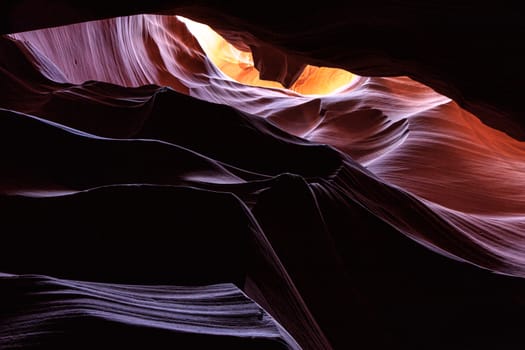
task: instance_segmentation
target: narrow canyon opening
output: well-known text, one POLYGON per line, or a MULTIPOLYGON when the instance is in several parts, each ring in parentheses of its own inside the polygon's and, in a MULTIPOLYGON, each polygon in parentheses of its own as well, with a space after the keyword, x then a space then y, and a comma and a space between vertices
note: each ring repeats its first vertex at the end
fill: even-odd
MULTIPOLYGON (((189 31, 193 34, 208 57, 225 75, 241 83, 254 86, 285 89, 282 83, 272 80, 261 79, 259 70, 255 67, 253 55, 248 46, 242 49, 236 47, 209 26, 178 15, 177 19, 186 24, 189 31)), ((328 95, 345 89, 349 87, 355 82, 358 77, 354 74, 343 69, 327 67, 321 67, 310 65, 304 65, 300 73, 287 89, 305 95, 328 95)))

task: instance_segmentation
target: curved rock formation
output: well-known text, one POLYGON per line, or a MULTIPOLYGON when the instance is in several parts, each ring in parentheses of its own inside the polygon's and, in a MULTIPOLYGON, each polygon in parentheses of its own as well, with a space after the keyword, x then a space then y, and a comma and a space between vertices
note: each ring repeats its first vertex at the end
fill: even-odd
POLYGON ((267 313, 251 301, 234 285, 222 284, 194 287, 162 286, 149 286, 95 283, 72 281, 34 275, 23 276, 2 274, 0 280, 2 288, 15 296, 16 303, 2 303, 3 315, 1 322, 0 344, 3 349, 20 348, 86 348, 116 346, 149 347, 154 343, 156 348, 172 348, 172 344, 191 343, 198 348, 217 346, 235 349, 295 349, 299 348, 287 334, 267 313))
MULTIPOLYGON (((202 285, 205 291, 225 288, 235 292, 247 314, 237 324, 242 330, 254 305, 260 305, 265 328, 246 345, 235 325, 223 334, 229 347, 326 349, 365 348, 466 348, 490 344, 504 347, 520 344, 519 329, 524 317, 522 301, 525 290, 525 192, 521 182, 525 177, 525 144, 513 133, 488 126, 489 114, 473 115, 454 100, 406 76, 380 77, 381 70, 363 66, 354 73, 307 65, 324 62, 329 50, 311 56, 311 63, 299 59, 304 53, 286 51, 289 33, 264 42, 261 28, 252 30, 224 11, 211 18, 210 25, 225 15, 230 24, 216 27, 226 40, 208 47, 190 22, 170 14, 141 14, 10 34, 0 38, 0 127, 3 170, 0 174, 0 203, 4 215, 0 271, 13 274, 38 274, 62 278, 60 286, 76 280, 96 281, 112 303, 118 296, 119 284, 202 285), (336 77, 343 77, 338 88, 331 86, 336 77), (217 283, 235 283, 248 297, 232 286, 217 283), (218 56, 226 48, 232 56, 218 56)), ((41 323, 27 324, 27 302, 47 314, 51 304, 27 297, 25 289, 8 287, 17 278, 9 274, 4 290, 20 300, 0 329, 0 344, 24 345, 29 332, 40 332, 41 323)), ((209 333, 199 331, 200 327, 214 328, 214 321, 181 331, 178 325, 188 319, 166 315, 169 334, 136 334, 142 343, 154 337, 176 344, 189 332, 196 347, 209 346, 209 333)), ((136 325, 145 325, 150 306, 130 300, 123 311, 138 310, 136 325)), ((111 334, 126 334, 129 323, 117 317, 118 326, 95 326, 118 344, 111 334)), ((185 7, 179 12, 197 19, 211 12, 211 8, 185 7)), ((85 302, 104 313, 104 308, 89 301, 71 302, 74 308, 85 308, 85 302)), ((23 284, 38 289, 41 280, 22 277, 23 284)), ((161 289, 180 288, 196 299, 200 295, 189 287, 150 287, 161 289)), ((61 333, 62 316, 50 333, 61 333)), ((65 336, 57 345, 71 344, 71 336, 65 336)), ((57 304, 70 302, 57 293, 57 304)), ((72 319, 72 335, 79 330, 72 319)), ((218 307, 232 307, 218 300, 218 307)), ((184 313, 192 317, 192 305, 184 313)))

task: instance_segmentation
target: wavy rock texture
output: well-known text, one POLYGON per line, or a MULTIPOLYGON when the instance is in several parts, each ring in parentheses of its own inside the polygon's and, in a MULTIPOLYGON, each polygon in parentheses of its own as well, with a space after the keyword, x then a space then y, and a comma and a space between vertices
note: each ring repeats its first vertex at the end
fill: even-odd
POLYGON ((1 275, 0 280, 2 288, 15 297, 16 303, 4 302, 2 308, 8 311, 2 315, 0 343, 3 349, 20 348, 50 348, 61 347, 86 348, 116 346, 150 347, 154 343, 156 348, 170 348, 175 344, 189 341, 198 347, 220 346, 238 349, 252 348, 257 349, 273 349, 298 348, 268 314, 250 300, 236 287, 230 284, 221 284, 197 287, 151 286, 93 283, 64 280, 42 276, 1 275), (91 335, 93 331, 100 333, 96 338, 91 335))
MULTIPOLYGON (((218 337, 215 317, 184 330, 182 324, 195 316, 194 304, 185 305, 182 317, 173 310, 177 297, 145 303, 142 292, 185 294, 198 303, 203 294, 220 300, 204 311, 214 314, 214 307, 226 309, 234 319, 219 336, 230 348, 263 348, 344 349, 354 347, 415 349, 470 348, 490 345, 504 349, 521 343, 525 266, 525 143, 485 124, 449 98, 407 77, 356 77, 335 93, 310 95, 287 89, 243 84, 243 71, 253 74, 254 66, 242 66, 236 80, 222 72, 209 58, 184 21, 172 15, 135 15, 6 35, 0 39, 0 109, 2 168, 0 175, 0 206, 3 215, 0 271, 15 274, 40 274, 54 277, 4 277, 2 292, 17 301, 16 305, 1 305, 11 315, 2 319, 1 343, 25 346, 26 334, 41 332, 42 323, 24 321, 60 308, 49 339, 62 347, 81 337, 85 314, 94 315, 95 333, 106 335, 114 347, 129 331, 141 342, 192 342, 202 348, 218 337), (51 301, 30 297, 25 290, 49 285, 59 288, 51 301), (81 301, 59 291, 64 287, 91 291, 81 301), (156 307, 169 309, 155 325, 145 322, 156 307), (118 283, 189 286, 185 287, 126 286, 118 283), (251 323, 258 304, 262 307, 260 322, 251 323), (214 293, 231 293, 234 300, 224 301, 214 293), (147 329, 135 334, 127 328, 132 326, 147 329), (116 315, 134 313, 133 321, 116 315), (124 288, 126 304, 119 302, 124 288), (73 334, 61 336, 63 327, 73 334), (99 303, 100 292, 108 298, 99 303)), ((291 57, 288 71, 271 72, 284 58, 276 46, 276 54, 253 57, 262 75, 289 86, 299 67, 291 57)), ((239 49, 272 47, 245 32, 221 31, 239 49)), ((304 73, 302 84, 316 84, 319 75, 304 73)))

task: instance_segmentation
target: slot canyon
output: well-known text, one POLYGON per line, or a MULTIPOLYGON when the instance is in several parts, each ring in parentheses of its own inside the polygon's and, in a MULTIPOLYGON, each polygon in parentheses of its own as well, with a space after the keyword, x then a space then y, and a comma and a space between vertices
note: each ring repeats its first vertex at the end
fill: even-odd
POLYGON ((0 349, 91 349, 95 348, 196 349, 516 349, 523 345, 522 326, 525 322, 525 113, 522 93, 525 82, 524 12, 518 4, 464 1, 391 1, 383 0, 287 4, 271 0, 259 3, 167 0, 131 1, 123 3, 10 0, 0 3, 0 349))

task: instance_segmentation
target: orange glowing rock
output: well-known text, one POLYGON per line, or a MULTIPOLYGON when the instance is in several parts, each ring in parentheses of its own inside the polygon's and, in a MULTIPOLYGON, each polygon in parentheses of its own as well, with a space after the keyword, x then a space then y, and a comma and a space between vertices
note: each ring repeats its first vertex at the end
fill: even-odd
MULTIPOLYGON (((280 82, 261 79, 260 73, 255 66, 253 55, 250 51, 243 51, 237 48, 207 25, 179 16, 176 17, 186 25, 189 31, 193 34, 208 57, 221 71, 229 77, 241 83, 254 86, 274 88, 285 88, 280 82)), ((298 78, 289 89, 301 94, 308 95, 324 95, 332 93, 344 88, 353 83, 356 79, 356 75, 345 70, 336 68, 322 67, 307 65, 298 78)))

